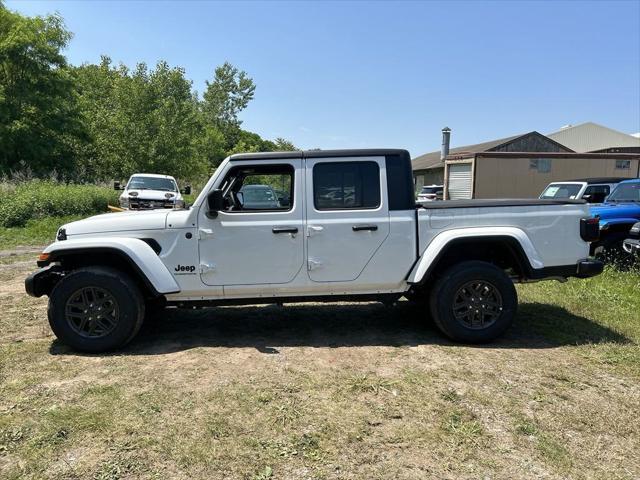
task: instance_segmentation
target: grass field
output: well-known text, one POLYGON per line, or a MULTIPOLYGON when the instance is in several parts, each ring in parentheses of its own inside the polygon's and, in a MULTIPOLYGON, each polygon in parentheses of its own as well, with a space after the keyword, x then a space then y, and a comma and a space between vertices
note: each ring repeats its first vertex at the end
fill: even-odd
POLYGON ((21 254, 0 260, 0 479, 145 479, 149 478, 224 479, 566 478, 639 479, 640 424, 637 420, 640 407, 640 274, 611 271, 588 281, 553 282, 519 286, 520 308, 516 324, 501 341, 482 347, 453 345, 424 320, 421 310, 404 301, 394 308, 373 304, 305 305, 219 308, 199 311, 169 311, 146 325, 138 338, 123 351, 112 355, 80 355, 69 350, 53 338, 46 323, 46 300, 27 297, 23 292, 23 278, 33 267, 33 254, 21 254))
POLYGON ((80 219, 87 216, 74 215, 76 216, 51 217, 40 219, 32 219, 27 221, 25 227, 14 227, 12 228, 0 227, 0 245, 2 250, 14 248, 18 246, 42 246, 51 243, 55 240, 55 235, 58 228, 62 225, 69 222, 80 219))

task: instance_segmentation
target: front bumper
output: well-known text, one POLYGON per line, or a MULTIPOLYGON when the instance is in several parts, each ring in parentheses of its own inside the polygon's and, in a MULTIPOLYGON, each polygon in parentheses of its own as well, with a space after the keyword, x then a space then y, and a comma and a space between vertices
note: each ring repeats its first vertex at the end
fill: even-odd
POLYGON ((62 277, 62 273, 57 265, 51 265, 41 268, 29 274, 25 280, 25 290, 28 295, 35 297, 40 297, 44 295, 48 295, 57 281, 62 277))
POLYGON ((630 254, 635 255, 639 255, 640 257, 640 239, 628 239, 623 242, 623 247, 624 251, 630 254))

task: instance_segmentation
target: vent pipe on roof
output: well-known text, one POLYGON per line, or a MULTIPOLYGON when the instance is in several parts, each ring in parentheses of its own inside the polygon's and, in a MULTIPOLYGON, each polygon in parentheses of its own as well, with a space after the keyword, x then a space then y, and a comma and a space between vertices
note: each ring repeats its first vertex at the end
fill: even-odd
POLYGON ((441 161, 445 159, 449 153, 450 147, 450 143, 451 129, 445 126, 442 130, 442 136, 441 157, 441 161))

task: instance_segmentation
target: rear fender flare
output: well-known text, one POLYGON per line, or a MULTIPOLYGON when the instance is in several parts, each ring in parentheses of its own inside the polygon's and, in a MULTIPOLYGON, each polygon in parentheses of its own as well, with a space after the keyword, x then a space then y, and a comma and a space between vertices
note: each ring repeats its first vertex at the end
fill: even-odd
POLYGON ((452 242, 464 239, 471 239, 476 238, 481 239, 496 238, 496 240, 507 239, 516 241, 529 264, 528 267, 532 269, 540 269, 545 266, 540 255, 534 246, 531 240, 523 230, 515 227, 476 227, 474 228, 467 228, 447 230, 439 234, 431 241, 410 273, 407 279, 407 283, 421 283, 431 268, 439 258, 441 254, 452 242))
POLYGON ((141 239, 110 237, 106 238, 95 237, 83 239, 71 239, 53 243, 44 250, 43 254, 49 254, 49 262, 55 262, 67 255, 90 255, 102 253, 116 254, 122 258, 134 269, 154 295, 158 296, 167 294, 180 292, 180 288, 170 272, 150 245, 141 239))

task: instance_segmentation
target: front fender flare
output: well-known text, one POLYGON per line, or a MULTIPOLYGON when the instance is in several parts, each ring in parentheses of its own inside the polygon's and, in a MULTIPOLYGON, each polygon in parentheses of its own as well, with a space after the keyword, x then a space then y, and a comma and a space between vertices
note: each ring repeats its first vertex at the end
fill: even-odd
POLYGON ((451 242, 462 239, 497 237, 508 238, 517 241, 526 257, 531 268, 536 269, 544 268, 544 264, 539 254, 530 239, 524 231, 515 227, 474 227, 470 228, 453 229, 442 232, 433 238, 410 273, 407 279, 407 283, 420 283, 439 256, 451 242))
POLYGON ((180 288, 172 275, 156 253, 145 241, 136 238, 104 237, 96 237, 81 239, 71 239, 54 243, 48 246, 42 253, 49 254, 49 262, 54 262, 66 255, 75 255, 79 254, 88 255, 100 253, 113 253, 118 255, 129 263, 140 276, 147 286, 157 295, 161 295, 180 292, 180 288))

